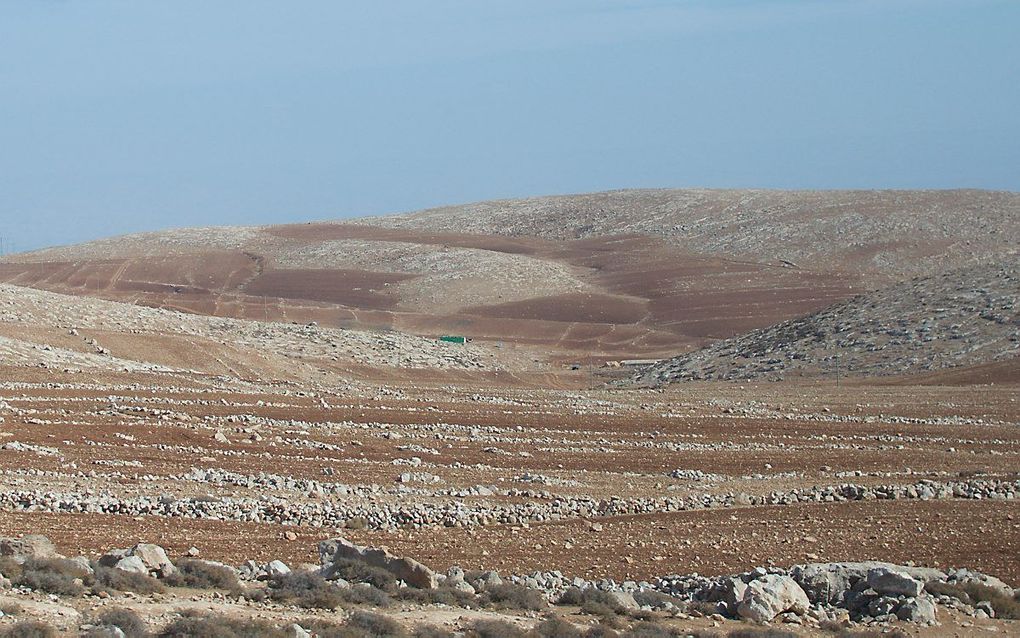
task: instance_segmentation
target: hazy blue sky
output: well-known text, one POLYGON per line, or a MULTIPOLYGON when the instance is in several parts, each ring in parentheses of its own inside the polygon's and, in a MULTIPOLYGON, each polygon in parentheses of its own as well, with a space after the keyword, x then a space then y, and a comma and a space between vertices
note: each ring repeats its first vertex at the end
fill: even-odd
POLYGON ((977 187, 1020 191, 1020 1, 1014 0, 646 0, 366 0, 362 2, 282 0, 0 0, 0 232, 22 249, 166 226, 284 222, 389 212, 482 199, 632 187, 919 188, 977 187))

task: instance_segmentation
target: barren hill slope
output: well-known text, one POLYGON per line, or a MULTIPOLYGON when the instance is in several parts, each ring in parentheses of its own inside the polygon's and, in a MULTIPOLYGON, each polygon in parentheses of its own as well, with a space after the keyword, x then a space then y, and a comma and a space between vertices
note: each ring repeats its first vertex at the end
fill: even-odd
POLYGON ((325 372, 348 372, 361 368, 420 370, 487 371, 500 368, 503 361, 483 347, 443 344, 409 335, 328 329, 317 326, 259 322, 195 315, 97 299, 83 298, 0 284, 0 366, 32 366, 83 371, 93 369, 138 372, 193 372, 251 379, 318 379, 325 372))
POLYGON ((185 229, 129 236, 11 256, 0 260, 0 281, 64 293, 86 295, 210 315, 263 320, 318 322, 321 326, 384 328, 433 337, 446 332, 538 349, 541 355, 569 362, 589 358, 665 357, 818 310, 858 293, 909 277, 996 258, 1020 243, 1020 194, 973 191, 900 191, 824 192, 668 190, 618 192, 480 203, 380 218, 265 227, 185 229))
POLYGON ((759 330, 651 366, 636 377, 636 382, 654 385, 692 379, 777 380, 796 377, 875 376, 922 373, 971 366, 998 365, 995 377, 1010 378, 1020 365, 1020 257, 1015 256, 998 265, 972 266, 929 277, 918 278, 857 297, 814 314, 759 330))
POLYGON ((705 254, 732 256, 779 265, 785 260, 810 269, 865 273, 894 280, 942 271, 1012 249, 1020 242, 1020 193, 970 190, 883 191, 813 191, 666 189, 662 190, 625 190, 578 195, 495 201, 431 209, 407 215, 370 218, 362 221, 393 228, 568 239, 634 234, 662 237, 672 244, 705 254))

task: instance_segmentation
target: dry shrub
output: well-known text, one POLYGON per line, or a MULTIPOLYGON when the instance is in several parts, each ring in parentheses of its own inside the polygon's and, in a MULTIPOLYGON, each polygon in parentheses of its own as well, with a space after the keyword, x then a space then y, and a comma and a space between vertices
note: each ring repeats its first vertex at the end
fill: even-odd
POLYGON ((438 626, 430 625, 421 625, 416 627, 413 633, 413 638, 454 638, 453 632, 438 626))
POLYGON ((63 596, 79 596, 85 593, 84 583, 91 582, 91 575, 78 563, 64 559, 27 559, 17 572, 8 575, 13 584, 35 590, 63 596))
POLYGON ((619 632, 613 627, 603 622, 602 622, 590 628, 584 635, 585 638, 619 638, 619 632))
POLYGON ((528 634, 517 626, 505 621, 483 619, 475 622, 466 633, 467 638, 525 638, 528 634))
POLYGON ((711 616, 720 613, 720 604, 716 602, 702 601, 692 601, 686 605, 688 612, 696 612, 706 616, 711 616))
POLYGON ((1020 619, 1020 603, 1015 596, 1007 596, 997 589, 975 582, 959 584, 940 582, 930 582, 925 585, 926 592, 935 595, 948 595, 970 605, 975 605, 980 602, 985 601, 991 604, 997 618, 1010 619, 1015 620, 1020 619))
POLYGON ((225 616, 192 614, 188 613, 165 627, 158 635, 163 638, 250 638, 256 636, 260 638, 287 638, 288 632, 265 621, 250 619, 238 619, 225 616))
POLYGON ((130 592, 140 594, 151 594, 165 591, 163 584, 150 576, 108 567, 97 566, 95 570, 95 583, 93 587, 95 592, 108 591, 130 592))
POLYGON ((548 607, 546 600, 535 590, 522 586, 505 583, 487 588, 478 598, 479 602, 484 606, 505 609, 538 611, 548 607))
POLYGON ((389 595, 384 591, 368 584, 359 584, 352 587, 339 590, 340 595, 344 602, 356 605, 368 605, 378 607, 388 607, 392 602, 389 595))
POLYGON ((391 618, 383 615, 360 610, 354 612, 348 620, 346 626, 363 631, 369 636, 380 638, 405 638, 408 634, 399 623, 391 618))
POLYGON ((609 593, 593 588, 580 589, 572 586, 565 591, 556 602, 557 605, 566 605, 579 606, 582 612, 606 618, 611 618, 626 611, 616 598, 609 593))
POLYGON ((16 616, 23 612, 23 609, 19 603, 11 601, 13 602, 8 602, 0 603, 0 613, 6 616, 16 616))
POLYGON ((396 585, 396 579, 393 574, 386 570, 357 561, 342 559, 334 562, 331 568, 331 577, 339 577, 351 583, 367 583, 384 591, 392 591, 396 585))
POLYGON ((797 634, 792 632, 776 628, 742 628, 728 632, 728 638, 798 638, 797 634))
POLYGON ((126 638, 144 638, 150 635, 148 626, 135 612, 129 609, 118 607, 113 607, 104 610, 100 613, 95 624, 102 626, 115 627, 119 629, 125 634, 126 638))
POLYGON ((0 628, 0 638, 57 638, 58 632, 51 626, 42 622, 32 621, 23 621, 6 628, 0 628))
POLYGON ((315 574, 307 572, 293 572, 274 579, 271 583, 268 592, 269 597, 275 601, 298 605, 302 607, 333 610, 341 606, 345 601, 344 593, 340 588, 315 574))
POLYGON ((560 618, 549 618, 535 626, 535 632, 542 638, 582 638, 583 632, 578 628, 574 624, 560 618))
POLYGON ((204 561, 186 558, 176 561, 177 573, 165 579, 166 584, 173 587, 187 587, 201 589, 218 589, 231 590, 239 586, 239 582, 235 573, 229 567, 209 563, 204 561))

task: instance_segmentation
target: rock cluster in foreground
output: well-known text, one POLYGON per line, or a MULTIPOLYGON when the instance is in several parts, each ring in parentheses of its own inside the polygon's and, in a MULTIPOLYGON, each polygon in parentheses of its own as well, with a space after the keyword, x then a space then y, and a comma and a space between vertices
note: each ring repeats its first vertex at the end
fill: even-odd
MULTIPOLYGON (((507 585, 537 592, 546 603, 558 603, 597 594, 622 610, 655 611, 677 618, 707 615, 764 623, 778 622, 811 625, 825 622, 846 625, 857 623, 882 625, 899 622, 934 625, 939 623, 939 607, 950 607, 979 619, 995 616, 994 604, 979 597, 1019 600, 1020 592, 991 576, 963 569, 949 571, 876 562, 815 563, 795 566, 789 569, 763 568, 728 576, 673 575, 640 582, 570 578, 556 571, 503 577, 493 571, 466 573, 456 566, 443 575, 412 559, 394 555, 384 548, 361 547, 340 537, 319 543, 320 565, 289 566, 277 560, 262 565, 249 560, 237 569, 210 561, 201 561, 207 565, 230 570, 241 581, 272 583, 293 573, 304 573, 321 579, 325 586, 346 589, 371 586, 366 582, 351 582, 351 564, 365 566, 362 573, 387 574, 398 586, 426 590, 453 590, 470 597, 507 585)), ((140 543, 131 548, 110 550, 93 563, 82 557, 71 560, 83 570, 105 568, 160 580, 171 579, 179 570, 161 546, 140 543)), ((18 538, 0 538, 0 558, 19 564, 62 558, 47 538, 35 535, 18 538)), ((0 589, 11 589, 12 581, 0 574, 0 589)))

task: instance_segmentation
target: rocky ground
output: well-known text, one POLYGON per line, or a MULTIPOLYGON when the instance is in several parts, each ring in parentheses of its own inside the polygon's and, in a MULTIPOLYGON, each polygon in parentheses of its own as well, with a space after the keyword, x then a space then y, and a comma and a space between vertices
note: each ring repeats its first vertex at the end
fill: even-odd
POLYGON ((470 344, 452 344, 390 331, 363 331, 321 327, 314 323, 260 322, 189 314, 97 299, 57 294, 28 288, 0 285, 0 357, 5 364, 35 365, 48 368, 87 370, 93 368, 134 371, 221 372, 237 377, 263 375, 300 378, 357 366, 380 369, 467 370, 498 370, 512 356, 488 349, 470 344))
POLYGON ((884 275, 887 281, 934 274, 957 267, 990 260, 1015 251, 1020 237, 1015 221, 1020 207, 1020 194, 969 190, 921 191, 781 191, 759 190, 632 190, 484 202, 436 208, 405 215, 376 217, 360 221, 390 228, 565 239, 642 234, 658 236, 701 253, 740 258, 795 268, 865 272, 884 275))
POLYGON ((0 537, 0 636, 84 635, 89 636, 361 636, 368 637, 449 636, 539 638, 710 636, 781 638, 816 634, 875 635, 854 630, 864 625, 892 635, 953 631, 958 635, 1009 632, 1020 615, 1020 592, 995 577, 965 569, 944 570, 878 562, 807 563, 787 569, 759 567, 747 572, 722 576, 670 575, 639 581, 568 577, 557 570, 521 575, 452 567, 444 573, 384 548, 362 546, 341 537, 318 542, 315 562, 289 565, 279 559, 263 562, 248 560, 237 566, 206 559, 195 546, 173 560, 163 546, 145 542, 91 556, 64 557, 44 535, 0 537))
MULTIPOLYGON (((88 375, 51 368, 5 367, 0 394, 0 530, 7 535, 45 533, 66 554, 95 556, 113 547, 153 541, 178 556, 195 546, 204 558, 237 566, 251 558, 261 565, 280 559, 290 566, 316 562, 315 542, 340 534, 369 545, 386 545, 439 571, 491 569, 554 583, 651 582, 672 574, 733 575, 765 567, 768 574, 788 575, 795 565, 829 560, 907 563, 944 570, 975 569, 1015 586, 1020 582, 1020 476, 1016 471, 1020 448, 1015 387, 836 387, 830 383, 748 385, 688 384, 665 390, 545 390, 494 384, 257 381, 189 373, 91 370, 88 375)), ((981 620, 955 607, 938 618, 957 624, 981 620)))
POLYGON ((53 635, 348 636, 527 638, 734 636, 1018 634, 1020 571, 1020 393, 1016 194, 971 192, 785 193, 738 191, 640 191, 471 205, 382 220, 244 229, 188 229, 8 257, 0 272, 0 293, 0 637, 53 635), (632 384, 620 358, 705 347, 651 367, 632 384), (467 344, 442 343, 440 334, 474 335, 467 344))
POLYGON ((635 376, 635 382, 652 385, 685 380, 780 380, 790 377, 876 377, 1016 360, 1020 354, 1020 257, 991 265, 974 266, 934 276, 919 278, 857 297, 808 316, 749 333, 651 366, 635 376))

